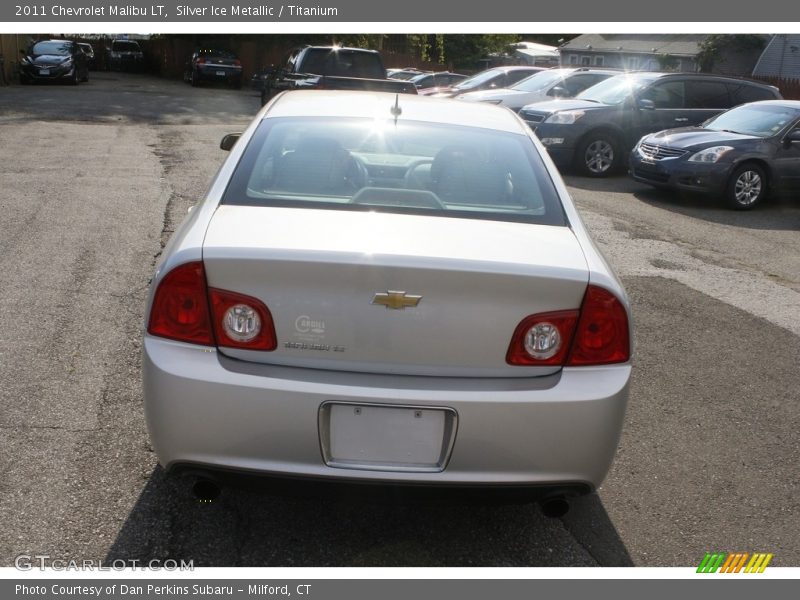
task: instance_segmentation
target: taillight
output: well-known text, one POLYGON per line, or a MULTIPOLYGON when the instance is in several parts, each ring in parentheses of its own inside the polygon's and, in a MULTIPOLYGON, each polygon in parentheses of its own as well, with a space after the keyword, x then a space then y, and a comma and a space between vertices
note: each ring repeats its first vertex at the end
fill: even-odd
POLYGON ((242 66, 241 65, 241 61, 239 59, 235 59, 234 61, 234 65, 238 67, 242 66))
POLYGON ((587 288, 582 305, 571 352, 568 359, 568 365, 575 366, 597 365, 627 362, 630 357, 629 327, 627 313, 620 300, 613 294, 603 288, 590 285, 587 288))
POLYGON ((199 57, 197 60, 197 64, 200 65, 201 65, 205 64, 206 60, 206 58, 204 57, 199 57))
POLYGON ((522 320, 514 331, 506 358, 507 364, 533 366, 582 366, 618 363, 628 361, 630 357, 630 345, 627 312, 619 299, 604 288, 588 285, 580 310, 569 310, 531 315, 522 320))
POLYGON ((214 332, 219 346, 266 351, 275 350, 277 342, 273 321, 269 309, 260 301, 251 297, 232 292, 211 288, 209 291, 213 316, 214 332))
POLYGON ((185 342, 206 345, 214 345, 206 288, 205 276, 202 262, 196 261, 183 264, 170 271, 159 284, 153 299, 148 326, 148 333, 158 336, 185 342))
POLYGON ((147 331, 152 335, 189 343, 267 351, 274 350, 278 345, 270 310, 259 300, 242 294, 213 288, 208 289, 202 261, 195 261, 180 265, 165 275, 159 284, 153 299, 147 331))
POLYGON ((531 315, 521 321, 515 330, 508 350, 506 359, 509 364, 516 365, 562 365, 569 350, 572 337, 579 314, 577 310, 569 310, 531 315))

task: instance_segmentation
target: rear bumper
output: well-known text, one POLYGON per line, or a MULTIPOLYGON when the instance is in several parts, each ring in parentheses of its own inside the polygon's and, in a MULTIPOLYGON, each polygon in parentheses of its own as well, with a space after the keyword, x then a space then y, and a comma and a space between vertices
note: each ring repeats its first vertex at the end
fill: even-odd
POLYGON ((610 467, 619 439, 628 393, 631 365, 565 369, 550 377, 532 378, 478 379, 377 375, 267 366, 233 360, 218 354, 215 349, 174 342, 145 336, 143 373, 146 416, 151 439, 161 464, 167 468, 187 464, 268 474, 380 483, 483 486, 500 485, 598 486, 610 467), (320 408, 329 401, 340 402, 450 408, 457 414, 457 428, 449 462, 441 472, 399 472, 331 467, 324 462, 320 439, 320 408))
POLYGON ((205 81, 241 81, 242 77, 242 70, 233 68, 226 66, 205 66, 201 67, 196 67, 195 72, 198 79, 205 81))

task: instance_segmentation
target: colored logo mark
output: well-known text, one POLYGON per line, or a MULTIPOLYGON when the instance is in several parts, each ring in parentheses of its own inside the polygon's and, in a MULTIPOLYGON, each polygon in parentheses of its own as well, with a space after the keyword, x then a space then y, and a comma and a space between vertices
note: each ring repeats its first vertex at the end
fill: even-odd
POLYGON ((718 553, 706 553, 703 559, 697 569, 696 573, 737 573, 741 572, 746 573, 763 573, 773 557, 773 553, 718 553))

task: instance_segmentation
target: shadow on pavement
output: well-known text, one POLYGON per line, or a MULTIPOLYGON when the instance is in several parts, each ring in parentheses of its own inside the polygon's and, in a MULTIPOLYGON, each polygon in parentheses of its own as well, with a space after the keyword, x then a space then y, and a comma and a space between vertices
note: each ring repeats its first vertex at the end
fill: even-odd
POLYGON ((569 186, 588 191, 631 194, 632 198, 655 208, 714 223, 755 230, 800 230, 800 196, 787 194, 768 197, 761 205, 750 211, 738 211, 727 209, 721 198, 699 194, 684 193, 656 188, 634 181, 625 175, 602 178, 591 178, 568 175, 563 178, 569 186))
POLYGON ((631 566, 633 562, 596 494, 573 500, 572 509, 563 519, 544 518, 537 504, 465 503, 455 499, 410 502, 401 496, 380 499, 326 494, 271 493, 263 488, 226 487, 217 500, 201 504, 191 494, 189 477, 169 477, 157 466, 108 553, 107 560, 192 560, 196 566, 593 566, 631 566))

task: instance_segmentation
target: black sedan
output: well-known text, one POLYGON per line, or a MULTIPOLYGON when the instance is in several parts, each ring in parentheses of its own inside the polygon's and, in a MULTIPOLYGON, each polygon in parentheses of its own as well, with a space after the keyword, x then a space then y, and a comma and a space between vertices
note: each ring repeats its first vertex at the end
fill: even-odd
POLYGON ((37 81, 64 81, 76 85, 82 81, 88 81, 89 76, 87 56, 77 43, 69 40, 44 40, 34 44, 29 51, 21 56, 19 74, 21 84, 27 84, 37 81))
POLYGON ((757 102, 741 105, 708 120, 700 126, 666 130, 643 137, 633 149, 630 159, 630 173, 635 180, 660 187, 710 194, 724 199, 729 208, 745 211, 756 206, 772 191, 800 191, 800 101, 777 100, 757 102))
POLYGON ((204 81, 217 81, 226 83, 237 89, 242 86, 242 64, 236 55, 230 51, 217 49, 201 49, 194 52, 185 69, 184 80, 193 86, 197 86, 204 81))

